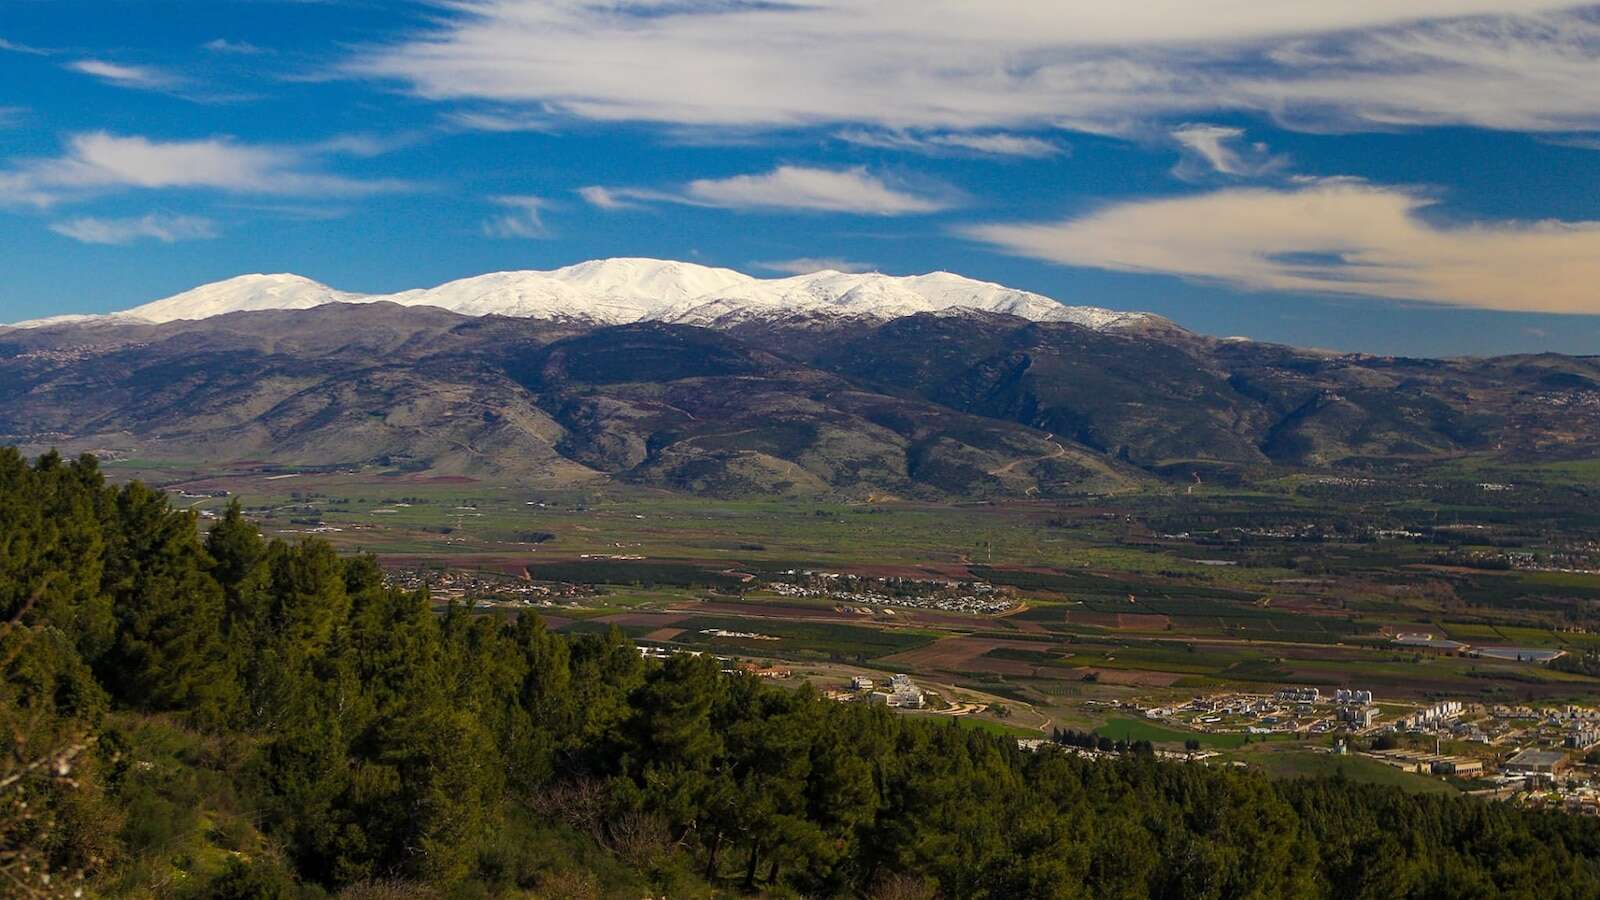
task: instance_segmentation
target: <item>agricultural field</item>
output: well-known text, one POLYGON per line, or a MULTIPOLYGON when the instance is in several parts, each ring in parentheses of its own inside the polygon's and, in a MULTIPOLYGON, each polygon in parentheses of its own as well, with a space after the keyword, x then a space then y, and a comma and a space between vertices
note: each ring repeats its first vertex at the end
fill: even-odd
MULTIPOLYGON (((1494 655, 1496 647, 1579 654, 1600 647, 1600 575, 1580 570, 1600 542, 1600 518, 1588 513, 1598 470, 1589 461, 1501 473, 1461 459, 1381 479, 1369 475, 1291 475, 1244 486, 1155 487, 1114 497, 965 503, 807 499, 704 499, 622 484, 510 483, 356 470, 292 470, 244 465, 208 474, 176 464, 111 463, 113 476, 146 478, 204 517, 236 497, 269 536, 292 541, 315 534, 350 552, 374 552, 387 567, 442 566, 546 583, 586 586, 584 595, 528 609, 502 603, 484 611, 539 613, 565 632, 620 628, 628 638, 729 656, 912 674, 1001 699, 1041 721, 1108 724, 1088 705, 1162 691, 1178 696, 1222 688, 1266 690, 1276 686, 1363 687, 1402 703, 1449 697, 1486 702, 1581 702, 1600 697, 1600 679, 1494 655), (971 614, 778 595, 769 585, 788 571, 985 582, 1016 600, 1007 613, 971 614), (1427 634, 1487 650, 1485 655, 1401 646, 1400 634, 1427 634), (1478 482, 1518 484, 1485 500, 1478 482)), ((1014 728, 981 712, 974 719, 1014 728)))
POLYGON ((1204 749, 1234 749, 1245 745, 1245 736, 1240 734, 1205 734, 1169 728, 1140 720, 1121 717, 1113 717, 1095 729, 1095 733, 1115 740, 1132 741, 1149 741, 1157 745, 1171 748, 1182 745, 1188 740, 1198 740, 1204 749))
POLYGON ((1275 776, 1291 778, 1342 775, 1350 780, 1399 787, 1409 792, 1446 795, 1459 793, 1449 782, 1440 778, 1405 772, 1379 761, 1356 755, 1335 755, 1330 753, 1267 745, 1255 751, 1235 756, 1275 776))

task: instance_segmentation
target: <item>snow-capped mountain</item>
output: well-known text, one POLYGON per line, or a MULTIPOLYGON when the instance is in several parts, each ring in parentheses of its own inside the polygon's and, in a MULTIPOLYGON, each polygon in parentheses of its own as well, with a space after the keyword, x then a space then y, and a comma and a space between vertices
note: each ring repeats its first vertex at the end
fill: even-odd
POLYGON ((1036 321, 1069 322, 1104 331, 1131 327, 1154 319, 1150 314, 1065 305, 1044 296, 943 272, 907 277, 827 271, 785 278, 761 279, 727 269, 653 259, 621 258, 591 261, 554 270, 500 272, 461 279, 434 287, 384 295, 347 293, 297 275, 244 275, 207 285, 119 313, 98 317, 61 317, 17 324, 20 328, 89 320, 155 323, 202 319, 234 312, 279 309, 306 309, 330 303, 390 302, 402 305, 435 307, 470 316, 494 315, 611 324, 651 321, 722 327, 752 320, 798 317, 858 317, 889 319, 919 313, 969 309, 1010 314, 1036 321))
POLYGON ((240 276, 206 285, 111 316, 157 323, 181 320, 198 320, 234 312, 286 309, 306 309, 332 302, 355 302, 366 299, 363 295, 341 292, 307 278, 292 274, 258 275, 240 276))

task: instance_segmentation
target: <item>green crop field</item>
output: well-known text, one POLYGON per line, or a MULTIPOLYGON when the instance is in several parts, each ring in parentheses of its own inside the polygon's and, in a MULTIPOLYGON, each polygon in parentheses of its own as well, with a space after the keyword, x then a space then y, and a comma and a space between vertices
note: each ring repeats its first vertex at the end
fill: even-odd
POLYGON ((1181 745, 1192 739, 1200 740, 1202 747, 1214 749, 1234 749, 1244 745, 1246 736, 1242 734, 1213 734, 1174 729, 1142 720, 1115 717, 1093 730, 1096 734, 1115 740, 1134 741, 1147 740, 1157 744, 1172 744, 1181 745))
POLYGON ((721 651, 738 652, 749 655, 829 659, 835 661, 867 661, 923 646, 935 640, 933 635, 908 629, 878 629, 848 625, 775 621, 768 619, 745 619, 729 617, 695 617, 675 624, 684 631, 675 641, 690 646, 704 646, 721 651), (719 631, 762 635, 757 638, 724 637, 704 632, 719 631))
POLYGON ((1265 750, 1240 756, 1251 765, 1279 777, 1320 777, 1341 774, 1353 781, 1395 786, 1414 793, 1454 794, 1459 792, 1444 780, 1406 772, 1377 760, 1357 755, 1336 755, 1329 753, 1304 750, 1265 750))

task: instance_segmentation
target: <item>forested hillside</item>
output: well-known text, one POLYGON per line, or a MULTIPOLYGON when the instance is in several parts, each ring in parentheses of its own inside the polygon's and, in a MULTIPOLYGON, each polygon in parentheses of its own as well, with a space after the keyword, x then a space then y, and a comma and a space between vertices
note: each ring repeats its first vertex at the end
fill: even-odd
POLYGON ((1591 897, 1600 895, 1600 822, 1467 799, 1420 796, 1337 780, 1272 781, 1259 774, 1158 761, 1135 751, 1114 762, 1088 762, 1062 752, 1023 753, 1008 738, 913 719, 721 673, 710 656, 646 663, 620 633, 563 638, 529 615, 515 621, 433 609, 427 595, 389 589, 372 558, 342 558, 323 542, 266 542, 235 508, 208 534, 144 485, 107 486, 92 459, 29 461, 0 449, 0 725, 9 741, 0 772, 0 894, 18 896, 246 897, 697 897, 750 895, 903 898, 1136 897, 1591 897))

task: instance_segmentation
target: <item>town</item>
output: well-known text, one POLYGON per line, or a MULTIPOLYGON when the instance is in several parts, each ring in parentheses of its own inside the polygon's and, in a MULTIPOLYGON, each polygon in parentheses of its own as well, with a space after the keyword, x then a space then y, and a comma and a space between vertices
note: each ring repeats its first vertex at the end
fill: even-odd
POLYGON ((768 582, 764 587, 779 596, 790 598, 820 598, 870 606, 889 606, 991 615, 1006 612, 1018 607, 1018 600, 1010 590, 980 581, 935 580, 892 577, 874 577, 792 569, 780 573, 785 579, 768 582))
POLYGON ((1562 806, 1573 812, 1600 816, 1600 708, 1574 705, 1542 707, 1443 700, 1424 705, 1376 699, 1371 691, 1341 688, 1327 694, 1314 687, 1286 687, 1270 693, 1220 692, 1177 703, 1127 703, 1122 705, 1149 720, 1201 734, 1244 734, 1249 741, 1330 739, 1326 753, 1364 755, 1406 772, 1449 778, 1466 792, 1494 799, 1514 799, 1525 804, 1562 806))
POLYGON ((436 603, 462 602, 476 606, 547 607, 559 605, 595 596, 596 590, 590 586, 560 582, 534 581, 497 573, 437 567, 386 570, 386 579, 391 586, 410 591, 426 589, 436 603))

